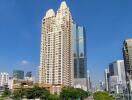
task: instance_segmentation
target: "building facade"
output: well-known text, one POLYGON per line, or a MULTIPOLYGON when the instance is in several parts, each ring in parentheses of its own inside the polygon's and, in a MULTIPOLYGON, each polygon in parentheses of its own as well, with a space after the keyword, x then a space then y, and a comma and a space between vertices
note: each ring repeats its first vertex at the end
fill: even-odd
POLYGON ((16 79, 22 79, 23 81, 24 77, 24 71, 20 70, 14 70, 13 73, 13 78, 16 79))
POLYGON ((105 82, 101 80, 100 79, 98 85, 99 83, 99 89, 100 91, 104 91, 105 89, 105 82))
MULTIPOLYGON (((114 76, 110 76, 109 79, 109 92, 111 93, 115 92, 116 93, 121 93, 123 91, 119 91, 119 85, 120 87, 119 83, 119 76, 117 75, 112 75, 114 76)), ((120 89, 121 89, 122 88, 120 88, 120 89)))
POLYGON ((40 57, 39 76, 39 83, 41 84, 45 84, 45 86, 49 85, 55 87, 55 88, 59 86, 65 85, 66 86, 72 86, 73 84, 73 77, 74 79, 73 70, 73 55, 72 57, 73 51, 72 40, 72 30, 73 22, 71 14, 69 9, 65 1, 63 1, 60 6, 60 7, 57 11, 57 15, 53 10, 53 9, 48 10, 45 17, 42 20, 42 25, 41 44, 41 52, 40 57))
POLYGON ((105 69, 105 74, 104 72, 105 76, 105 87, 106 91, 109 91, 109 69, 105 69))
POLYGON ((92 84, 90 72, 88 69, 87 73, 88 85, 88 91, 92 91, 92 84))
POLYGON ((129 93, 132 93, 132 39, 126 39, 123 44, 123 54, 125 65, 126 76, 127 84, 128 89, 129 93))
POLYGON ((126 76, 125 71, 124 60, 118 60, 116 61, 115 61, 109 64, 109 69, 106 69, 105 72, 105 78, 106 90, 110 92, 123 93, 123 91, 125 91, 127 86, 126 85, 126 76), (116 90, 117 89, 119 90, 116 90))
MULTIPOLYGON (((110 64, 113 65, 114 75, 120 76, 119 77, 119 83, 123 85, 124 88, 126 88, 126 76, 125 71, 124 60, 118 60, 110 64)), ((111 67, 112 67, 112 66, 111 65, 111 67)))
POLYGON ((29 81, 33 81, 33 79, 32 72, 27 72, 25 76, 25 80, 29 81))
POLYGON ((87 78, 75 78, 74 81, 74 87, 76 88, 80 88, 86 91, 88 91, 88 82, 87 78))
POLYGON ((8 88, 11 90, 13 90, 13 77, 9 77, 8 84, 8 88))
POLYGON ((74 48, 73 52, 74 60, 74 87, 83 88, 81 89, 88 90, 88 84, 87 69, 87 60, 86 56, 87 58, 86 53, 86 37, 85 28, 82 26, 78 26, 77 24, 73 24, 72 34, 73 38, 73 44, 74 48))
POLYGON ((32 72, 27 72, 25 76, 26 77, 32 77, 32 72))
POLYGON ((8 73, 4 72, 2 73, 0 73, 0 86, 3 87, 8 85, 9 75, 8 73))
POLYGON ((83 26, 79 26, 76 24, 74 24, 73 27, 73 38, 74 42, 73 40, 74 50, 74 78, 87 78, 87 60, 86 56, 87 58, 86 51, 86 37, 85 28, 83 26))

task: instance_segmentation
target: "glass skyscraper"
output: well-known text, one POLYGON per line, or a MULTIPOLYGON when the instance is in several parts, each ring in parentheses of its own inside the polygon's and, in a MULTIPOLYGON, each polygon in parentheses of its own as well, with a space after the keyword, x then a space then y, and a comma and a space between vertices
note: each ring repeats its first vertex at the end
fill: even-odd
POLYGON ((24 71, 20 70, 14 70, 13 73, 13 78, 16 79, 24 79, 24 71))
POLYGON ((86 48, 86 37, 85 28, 83 26, 79 26, 76 24, 74 24, 73 27, 73 38, 74 52, 74 78, 87 78, 87 63, 86 48))

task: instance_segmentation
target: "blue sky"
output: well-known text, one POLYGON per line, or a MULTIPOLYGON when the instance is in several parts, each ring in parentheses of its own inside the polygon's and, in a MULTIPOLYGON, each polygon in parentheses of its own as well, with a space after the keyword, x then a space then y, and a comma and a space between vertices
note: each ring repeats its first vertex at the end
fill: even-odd
MULTIPOLYGON (((132 38, 132 0, 67 0, 67 3, 70 8, 73 17, 75 22, 81 25, 85 26, 87 34, 87 41, 88 67, 91 72, 92 77, 94 81, 96 81, 103 78, 104 70, 108 65, 111 62, 118 59, 122 59, 122 44, 124 39, 128 38, 132 38)), ((26 71, 31 71, 35 72, 39 65, 40 44, 41 28, 41 20, 49 8, 53 8, 56 12, 62 0, 0 0, 0 72, 7 72, 12 73, 13 69, 22 69, 26 71)))

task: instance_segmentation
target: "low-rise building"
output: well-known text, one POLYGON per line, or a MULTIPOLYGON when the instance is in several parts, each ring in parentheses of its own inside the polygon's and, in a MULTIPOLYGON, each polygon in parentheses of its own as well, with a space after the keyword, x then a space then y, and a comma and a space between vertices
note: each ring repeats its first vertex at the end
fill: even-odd
POLYGON ((9 74, 5 72, 1 73, 0 74, 0 86, 3 87, 7 85, 8 85, 9 74))
POLYGON ((88 91, 88 79, 86 78, 76 78, 78 79, 74 79, 74 87, 76 88, 80 88, 86 91, 88 91))

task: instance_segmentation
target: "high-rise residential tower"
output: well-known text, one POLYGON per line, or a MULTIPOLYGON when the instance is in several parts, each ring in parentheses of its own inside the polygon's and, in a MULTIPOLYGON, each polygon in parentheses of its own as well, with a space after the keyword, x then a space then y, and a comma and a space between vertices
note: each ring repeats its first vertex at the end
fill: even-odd
POLYGON ((127 84, 129 92, 131 92, 132 94, 132 39, 127 39, 124 41, 123 48, 123 53, 125 65, 126 75, 127 84))
POLYGON ((52 8, 46 12, 46 16, 42 19, 42 25, 41 44, 41 48, 39 72, 39 82, 40 84, 51 85, 51 86, 55 85, 64 86, 62 85, 68 86, 72 86, 73 84, 73 77, 74 79, 73 70, 73 57, 72 34, 72 30, 73 22, 71 14, 69 9, 65 1, 64 0, 61 4, 59 9, 58 10, 56 15, 52 8))

